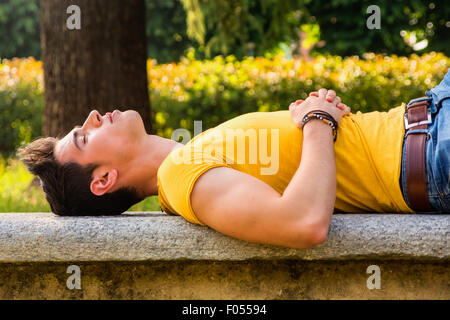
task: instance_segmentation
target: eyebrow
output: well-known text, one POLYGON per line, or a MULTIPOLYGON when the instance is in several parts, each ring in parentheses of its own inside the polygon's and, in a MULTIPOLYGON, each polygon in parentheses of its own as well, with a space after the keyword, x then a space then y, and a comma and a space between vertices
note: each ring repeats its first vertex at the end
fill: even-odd
MULTIPOLYGON (((78 140, 77 138, 79 134, 78 131, 74 131, 73 134, 73 142, 76 147, 80 150, 81 150, 80 146, 78 144, 78 140)), ((75 128, 81 128, 80 126, 76 126, 75 128)))

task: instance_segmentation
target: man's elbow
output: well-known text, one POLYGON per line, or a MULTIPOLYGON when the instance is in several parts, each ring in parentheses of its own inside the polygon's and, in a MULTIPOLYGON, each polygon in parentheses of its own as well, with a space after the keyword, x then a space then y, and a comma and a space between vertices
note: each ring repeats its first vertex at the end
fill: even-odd
POLYGON ((313 234, 310 235, 310 239, 311 247, 316 246, 322 244, 326 241, 328 235, 329 227, 328 225, 323 225, 314 230, 313 234))
POLYGON ((301 221, 298 230, 298 236, 296 241, 292 245, 293 248, 304 249, 311 248, 321 244, 325 242, 327 238, 329 229, 329 224, 323 221, 307 221, 309 222, 301 221))

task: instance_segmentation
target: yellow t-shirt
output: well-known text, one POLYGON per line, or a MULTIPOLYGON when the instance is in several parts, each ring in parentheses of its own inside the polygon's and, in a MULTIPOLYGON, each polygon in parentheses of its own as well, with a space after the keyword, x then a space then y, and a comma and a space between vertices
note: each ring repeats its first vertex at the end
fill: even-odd
MULTIPOLYGON (((288 110, 271 112, 255 112, 242 115, 227 121, 214 128, 209 129, 196 136, 182 147, 172 151, 162 163, 157 172, 159 201, 163 210, 167 213, 179 214, 192 223, 202 224, 193 213, 190 201, 190 197, 194 184, 201 174, 214 167, 225 166, 251 175, 267 183, 281 194, 287 186, 300 164, 302 148, 302 130, 295 126, 288 110)), ((339 125, 337 139, 335 143, 335 154, 337 174, 337 191, 335 205, 335 211, 352 213, 363 212, 374 212, 409 213, 413 212, 404 201, 399 182, 401 167, 402 142, 404 135, 404 104, 385 112, 353 113, 343 118, 339 125)))

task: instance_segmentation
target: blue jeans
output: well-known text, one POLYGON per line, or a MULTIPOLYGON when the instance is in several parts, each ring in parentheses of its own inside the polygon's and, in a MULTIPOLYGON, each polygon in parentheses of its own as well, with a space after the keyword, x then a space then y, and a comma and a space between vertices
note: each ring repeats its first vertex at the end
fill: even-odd
MULTIPOLYGON (((426 184, 429 202, 434 211, 429 213, 450 213, 450 113, 450 68, 440 84, 429 91, 425 92, 427 97, 412 100, 410 103, 419 100, 425 99, 430 101, 431 112, 432 116, 432 122, 426 130, 420 129, 416 129, 427 133, 427 138, 425 148, 426 174, 426 184)), ((411 207, 407 194, 405 161, 406 149, 406 134, 403 141, 401 172, 401 184, 403 196, 408 206, 411 207)))

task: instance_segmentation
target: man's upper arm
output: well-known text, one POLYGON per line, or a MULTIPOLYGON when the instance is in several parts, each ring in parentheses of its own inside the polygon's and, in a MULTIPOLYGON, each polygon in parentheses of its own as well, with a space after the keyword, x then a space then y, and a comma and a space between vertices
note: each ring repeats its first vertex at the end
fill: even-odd
POLYGON ((264 182, 252 176, 227 167, 217 167, 204 172, 196 182, 191 194, 191 203, 193 211, 201 222, 222 233, 240 239, 255 242, 297 247, 310 247, 310 233, 304 232, 308 227, 307 222, 301 219, 303 213, 297 212, 288 212, 287 207, 283 205, 282 196, 274 189, 264 182))

